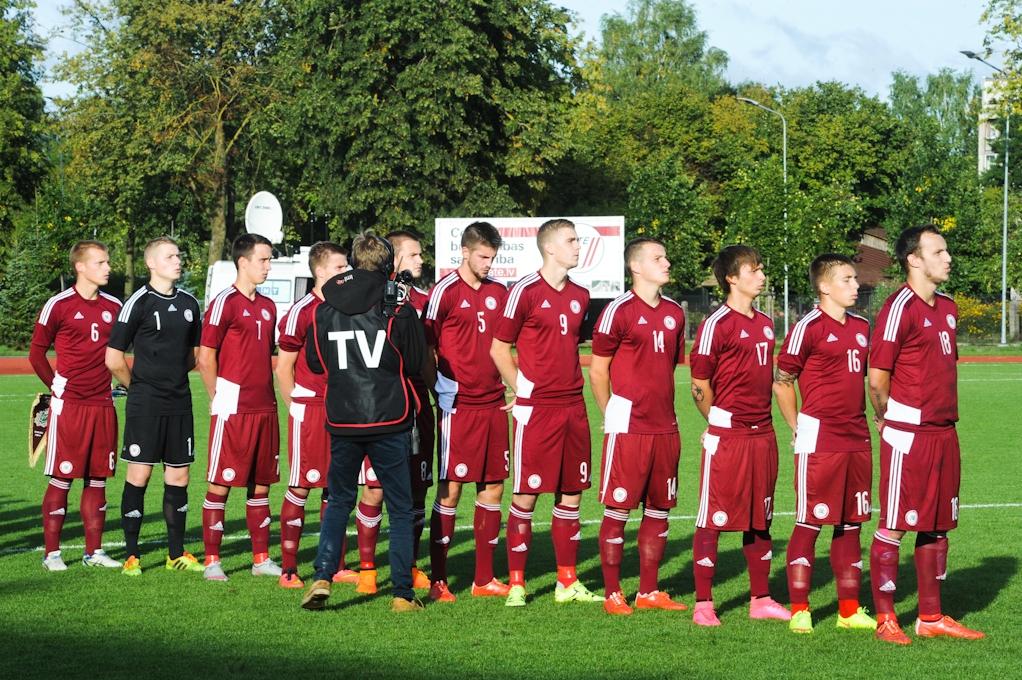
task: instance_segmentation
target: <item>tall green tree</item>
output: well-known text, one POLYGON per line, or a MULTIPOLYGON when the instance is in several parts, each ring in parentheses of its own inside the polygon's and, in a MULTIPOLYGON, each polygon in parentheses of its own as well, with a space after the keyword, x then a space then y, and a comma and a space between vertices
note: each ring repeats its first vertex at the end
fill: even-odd
POLYGON ((710 251, 716 248, 719 235, 719 202, 714 199, 719 175, 711 96, 722 90, 726 54, 709 46, 706 34, 699 30, 691 4, 682 0, 642 0, 629 3, 627 12, 603 17, 601 42, 587 47, 581 66, 582 83, 576 92, 577 105, 569 125, 571 148, 557 171, 552 190, 543 201, 544 211, 550 214, 625 214, 628 237, 645 234, 665 240, 677 285, 689 288, 704 279, 710 251))
POLYGON ((296 167, 295 195, 308 219, 327 223, 335 235, 370 227, 428 229, 437 215, 484 213, 532 213, 547 184, 550 167, 565 153, 564 124, 572 99, 571 84, 575 67, 574 44, 567 31, 568 14, 542 0, 451 0, 441 3, 410 3, 399 0, 332 1, 322 0, 286 0, 287 36, 275 60, 275 85, 283 94, 270 106, 276 143, 287 149, 296 167))
POLYGON ((168 231, 171 222, 184 215, 198 222, 177 225, 180 229, 197 231, 209 245, 204 259, 212 262, 223 256, 225 243, 236 229, 235 208, 237 179, 257 171, 258 162, 252 162, 253 122, 274 95, 267 66, 276 45, 275 27, 279 3, 169 0, 157 4, 143 0, 78 0, 71 10, 71 21, 86 48, 63 63, 58 73, 78 88, 63 109, 71 157, 66 170, 73 181, 88 187, 91 194, 110 206, 110 238, 123 243, 126 272, 130 286, 136 244, 151 235, 168 231))
POLYGON ((34 33, 30 12, 32 4, 26 0, 0 0, 0 233, 9 234, 14 211, 32 200, 36 189, 45 174, 47 167, 45 148, 48 130, 43 96, 38 85, 41 74, 39 63, 42 57, 42 43, 34 33))

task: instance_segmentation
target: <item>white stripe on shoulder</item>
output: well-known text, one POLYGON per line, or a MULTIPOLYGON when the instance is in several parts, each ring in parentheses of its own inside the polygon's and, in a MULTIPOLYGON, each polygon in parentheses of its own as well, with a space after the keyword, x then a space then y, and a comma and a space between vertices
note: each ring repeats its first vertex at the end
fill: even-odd
POLYGON ((133 293, 125 302, 118 316, 118 322, 126 323, 129 319, 134 306, 138 300, 148 293, 148 289, 146 287, 142 287, 133 293))
POLYGON ((75 294, 74 288, 69 288, 53 296, 45 303, 40 314, 38 323, 44 326, 47 325, 48 320, 51 313, 56 304, 61 300, 65 299, 75 294))
POLYGON ((102 291, 99 291, 99 295, 115 303, 120 307, 122 306, 121 300, 116 297, 106 293, 102 291))
POLYGON ((906 286, 897 295, 891 305, 883 336, 883 340, 892 342, 896 340, 900 326, 900 323, 904 309, 914 295, 912 289, 906 286))
POLYGON ((673 299, 667 296, 661 295, 661 299, 665 301, 674 305, 683 311, 684 311, 684 307, 679 303, 673 299))
POLYGON ((298 320, 302 309, 310 304, 316 296, 310 292, 293 305, 285 314, 287 320, 285 324, 285 334, 293 336, 296 332, 298 320))
POLYGON ((712 347, 713 335, 718 321, 728 314, 730 308, 726 305, 722 305, 704 320, 699 346, 697 354, 709 356, 712 347))
POLYGON ((237 290, 231 286, 218 293, 211 305, 212 309, 210 315, 209 325, 217 326, 222 318, 223 310, 226 300, 237 290))
POLYGON ((597 332, 607 334, 610 332, 613 322, 613 318, 617 310, 625 303, 634 297, 633 291, 628 291, 613 300, 602 312, 597 332))
POLYGON ((425 319, 432 320, 436 320, 441 299, 446 289, 454 284, 460 278, 456 270, 451 272, 440 280, 434 287, 431 292, 426 310, 425 319))
POLYGON ((949 300, 954 301, 954 297, 946 293, 939 291, 935 291, 937 295, 939 295, 949 300))
POLYGON ((505 318, 514 318, 519 300, 525 289, 539 280, 540 276, 538 271, 528 275, 516 283, 512 288, 505 305, 504 314, 505 318))
POLYGON ((822 313, 818 308, 814 308, 795 324, 791 332, 791 338, 788 346, 787 353, 791 355, 798 355, 801 350, 801 346, 808 328, 814 320, 819 319, 822 313))

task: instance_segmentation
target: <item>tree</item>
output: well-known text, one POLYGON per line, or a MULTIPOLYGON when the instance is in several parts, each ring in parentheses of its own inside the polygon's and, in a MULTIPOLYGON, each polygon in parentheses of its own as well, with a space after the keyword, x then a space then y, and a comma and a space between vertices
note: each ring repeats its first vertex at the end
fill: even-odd
POLYGON ((505 213, 533 213, 554 162, 564 154, 563 126, 571 100, 571 81, 574 71, 573 43, 567 32, 568 14, 541 0, 449 1, 441 3, 409 3, 398 0, 345 1, 291 0, 284 3, 288 20, 285 39, 274 62, 281 97, 269 107, 276 143, 289 150, 297 176, 294 194, 308 220, 325 221, 336 236, 371 227, 424 229, 438 214, 505 213))
POLYGON ((208 236, 208 262, 222 258, 225 244, 234 231, 235 188, 238 176, 259 172, 258 162, 239 168, 254 146, 250 133, 254 120, 273 96, 266 64, 275 47, 276 3, 169 0, 158 4, 141 0, 77 0, 70 15, 87 48, 61 65, 58 73, 78 87, 64 111, 71 156, 67 174, 111 207, 108 234, 123 245, 127 280, 130 288, 136 243, 156 233, 167 232, 169 223, 182 213, 202 220, 197 224, 177 224, 208 236))
POLYGON ((29 11, 31 4, 25 0, 0 0, 0 233, 10 233, 14 211, 32 200, 36 189, 47 170, 45 146, 48 131, 43 97, 38 85, 41 74, 37 64, 42 59, 42 44, 35 35, 29 11))

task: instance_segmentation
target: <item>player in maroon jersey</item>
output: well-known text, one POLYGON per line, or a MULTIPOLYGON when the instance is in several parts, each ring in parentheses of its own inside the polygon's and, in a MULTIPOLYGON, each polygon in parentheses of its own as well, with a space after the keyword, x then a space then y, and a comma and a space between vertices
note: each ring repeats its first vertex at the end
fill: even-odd
POLYGON ((745 245, 732 245, 721 250, 712 266, 715 278, 727 297, 725 302, 699 325, 691 354, 692 398, 709 425, 702 438, 700 499, 693 544, 696 600, 692 621, 701 626, 720 626, 713 604, 712 591, 720 531, 741 531, 750 582, 750 618, 789 620, 790 612, 771 598, 768 585, 772 545, 770 530, 777 470, 777 448, 771 417, 774 335, 772 320, 753 306, 753 301, 762 291, 766 280, 759 252, 745 245))
POLYGON ((109 255, 105 244, 88 240, 76 243, 70 250, 69 260, 76 277, 74 286, 50 298, 41 310, 31 341, 30 362, 36 374, 52 393, 44 473, 50 477, 42 505, 45 552, 43 567, 50 571, 67 570, 60 549, 60 536, 67 510, 67 497, 73 479, 82 479, 85 485, 80 502, 80 510, 85 533, 85 551, 82 561, 87 566, 118 568, 122 563, 110 558, 101 547, 106 507, 106 480, 115 474, 117 441, 117 420, 111 397, 110 374, 105 364, 105 352, 112 327, 121 307, 120 301, 98 289, 108 283, 110 271, 109 255), (51 366, 46 355, 51 346, 57 351, 56 372, 51 366))
POLYGON ((453 603, 456 599, 447 586, 447 554, 454 537, 456 510, 463 484, 476 483, 474 523, 476 565, 472 596, 507 596, 509 587, 494 578, 493 562, 501 521, 500 507, 504 484, 509 472, 508 420, 502 380, 490 357, 494 326, 503 308, 507 292, 505 285, 487 277, 502 240, 496 228, 485 221, 468 224, 461 236, 462 262, 458 269, 441 279, 431 292, 424 320, 428 344, 436 348, 438 363, 436 391, 438 396, 437 430, 439 434, 438 491, 430 520, 431 600, 453 603))
MULTIPOLYGON (((314 278, 314 288, 291 307, 280 319, 278 341, 279 350, 275 371, 280 394, 289 410, 288 446, 290 475, 280 514, 282 569, 278 584, 285 588, 302 588, 304 584, 297 574, 297 554, 305 521, 305 507, 311 488, 324 489, 320 512, 321 517, 326 501, 327 472, 330 459, 330 443, 326 428, 324 400, 326 389, 326 375, 313 373, 305 359, 306 341, 317 307, 323 299, 322 285, 334 276, 348 269, 347 252, 335 243, 323 241, 313 245, 309 252, 309 266, 314 278)), ((334 581, 349 581, 354 572, 345 568, 342 548, 340 569, 334 581)))
POLYGON ((556 494, 551 530, 557 567, 556 602, 602 602, 604 598, 590 592, 577 578, 576 567, 580 535, 579 508, 581 493, 591 485, 590 433, 582 392, 583 382, 578 355, 580 331, 589 301, 589 292, 568 278, 568 271, 578 265, 580 244, 572 221, 557 218, 543 223, 537 232, 537 244, 544 260, 541 269, 514 284, 495 327, 491 355, 502 377, 515 393, 512 411, 515 425, 513 499, 507 522, 507 545, 511 587, 506 602, 507 606, 526 605, 525 568, 531 540, 532 516, 539 493, 556 494), (510 350, 513 343, 517 348, 517 366, 510 350))
POLYGON ((624 258, 633 282, 632 289, 611 302, 601 313, 594 331, 590 379, 594 397, 605 418, 600 500, 606 507, 599 537, 606 600, 603 607, 609 614, 626 615, 633 613, 621 590, 620 576, 625 524, 630 510, 645 506, 638 534, 640 585, 634 604, 639 609, 687 610, 687 605, 672 601, 667 593, 658 589, 658 570, 667 543, 669 510, 677 505, 678 472, 680 441, 674 406, 674 374, 676 365, 684 359, 684 313, 679 304, 661 295, 660 288, 669 282, 670 266, 663 243, 653 238, 636 238, 626 245, 624 258))
MULTIPOLYGON (((430 589, 430 578, 416 566, 425 520, 425 499, 432 482, 432 453, 434 442, 434 418, 426 382, 419 374, 411 378, 420 407, 412 433, 412 454, 409 461, 411 474, 413 511, 413 552, 412 575, 413 589, 430 589)), ((359 476, 359 485, 363 487, 360 501, 356 509, 356 523, 360 565, 356 589, 360 593, 371 594, 377 592, 375 557, 379 528, 382 519, 383 491, 367 456, 359 476)), ((385 237, 394 249, 394 271, 398 274, 405 272, 414 280, 421 278, 423 267, 422 249, 419 236, 411 231, 391 231, 385 237)), ((421 319, 428 299, 428 292, 402 282, 399 286, 402 300, 413 308, 421 319)), ((423 373, 432 375, 435 369, 432 358, 433 353, 429 350, 423 373)))
POLYGON ((907 228, 899 237, 894 251, 907 279, 906 284, 888 298, 876 319, 870 355, 869 384, 881 439, 881 517, 870 551, 871 582, 878 623, 876 635, 880 640, 903 645, 911 642, 898 625, 894 609, 900 542, 907 530, 917 532, 914 556, 919 593, 915 633, 920 637, 983 638, 984 634, 966 627, 941 612, 940 587, 947 574, 948 531, 957 526, 959 510, 960 453, 955 424, 958 419, 957 398, 957 307, 952 299, 936 291, 950 276, 951 258, 944 238, 934 225, 907 228))
POLYGON ((227 581, 219 556, 224 527, 225 504, 231 487, 247 488, 246 517, 252 544, 252 575, 280 577, 281 569, 268 556, 270 513, 268 494, 270 485, 278 481, 279 431, 276 402, 273 390, 271 357, 274 344, 276 308, 273 301, 255 290, 269 274, 272 246, 268 240, 256 234, 242 234, 232 244, 232 254, 237 270, 236 282, 215 297, 205 313, 197 365, 210 399, 211 422, 209 439, 208 490, 203 506, 203 533, 205 548, 205 579, 215 581, 227 581))
POLYGON ((856 302, 859 288, 852 259, 841 254, 823 254, 814 259, 808 271, 820 303, 791 328, 778 358, 774 386, 778 406, 794 435, 796 508, 795 526, 787 551, 787 573, 792 615, 789 626, 793 632, 811 633, 813 628, 808 599, 815 556, 815 544, 823 525, 834 526, 830 556, 839 599, 838 628, 875 630, 876 622, 858 605, 862 565, 860 538, 861 524, 869 520, 872 473, 871 443, 865 415, 865 394, 864 383, 869 327, 868 320, 846 311, 856 302), (800 410, 794 384, 796 378, 802 399, 800 410))

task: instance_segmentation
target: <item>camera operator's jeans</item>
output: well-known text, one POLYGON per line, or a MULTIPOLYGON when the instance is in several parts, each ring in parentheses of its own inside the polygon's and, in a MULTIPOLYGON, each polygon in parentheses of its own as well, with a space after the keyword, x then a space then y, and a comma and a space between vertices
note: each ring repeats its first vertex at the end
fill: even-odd
POLYGON ((413 521, 409 459, 411 451, 411 434, 409 430, 372 441, 357 441, 331 434, 331 459, 328 474, 328 502, 322 522, 318 552, 314 563, 316 579, 331 580, 339 567, 340 552, 349 517, 356 503, 358 475, 364 456, 368 456, 382 489, 389 519, 389 557, 394 597, 414 599, 411 577, 413 545, 413 521))

